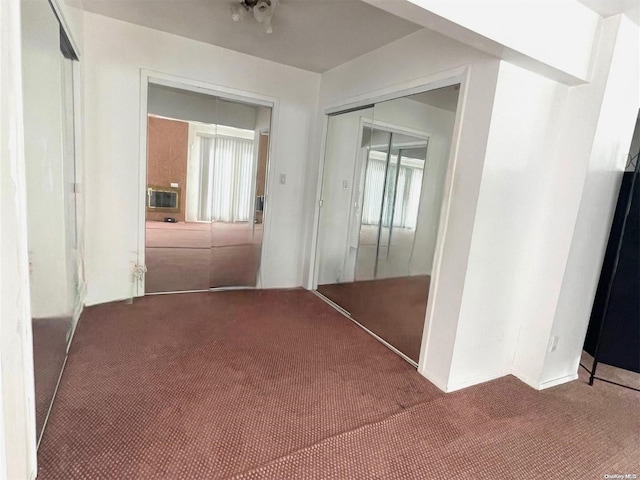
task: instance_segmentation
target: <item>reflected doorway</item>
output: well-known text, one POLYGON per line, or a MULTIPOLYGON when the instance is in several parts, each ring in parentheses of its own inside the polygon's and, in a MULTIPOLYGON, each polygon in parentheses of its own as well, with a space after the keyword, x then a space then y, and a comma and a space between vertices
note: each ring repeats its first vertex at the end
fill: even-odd
POLYGON ((230 100, 202 93, 149 84, 148 95, 146 231, 145 250, 147 271, 145 281, 145 293, 160 293, 204 290, 230 287, 249 288, 259 286, 270 137, 271 107, 230 100))

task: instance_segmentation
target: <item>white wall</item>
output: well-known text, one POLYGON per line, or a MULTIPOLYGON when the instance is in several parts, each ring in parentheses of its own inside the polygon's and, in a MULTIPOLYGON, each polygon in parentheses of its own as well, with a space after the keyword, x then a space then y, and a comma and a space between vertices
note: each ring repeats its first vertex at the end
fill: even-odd
POLYGON ((0 415, 0 447, 3 451, 0 456, 0 479, 20 479, 35 478, 36 468, 36 449, 33 369, 26 214, 25 165, 23 134, 22 88, 20 44, 21 31, 20 18, 20 3, 2 1, 0 5, 0 190, 1 194, 0 211, 0 377, 2 400, 0 415))
POLYGON ((235 102, 224 101, 214 96, 183 90, 179 90, 160 85, 150 84, 148 91, 148 113, 160 116, 181 120, 223 125, 253 130, 256 122, 257 107, 235 102))
POLYGON ((629 21, 619 19, 607 19, 598 52, 596 73, 590 84, 571 88, 506 62, 501 64, 493 110, 469 261, 447 389, 454 390, 512 372, 534 388, 543 388, 576 378, 578 365, 619 185, 638 105, 637 30, 629 21), (559 337, 557 346, 552 353, 549 347, 553 336, 559 337), (619 21, 627 27, 618 31, 619 21))
POLYGON ((303 210, 301 201, 307 166, 309 132, 315 117, 319 75, 241 54, 221 48, 100 16, 86 13, 84 29, 92 33, 85 38, 85 77, 87 216, 87 232, 86 263, 88 283, 87 305, 126 298, 131 295, 132 287, 131 265, 137 257, 139 219, 136 214, 140 194, 138 181, 140 114, 140 68, 147 69, 277 98, 280 106, 272 128, 272 150, 267 222, 264 242, 266 251, 261 266, 263 285, 267 287, 290 287, 302 284, 299 246, 302 239, 303 210), (286 185, 277 182, 280 173, 286 174, 286 185))
MULTIPOLYGON (((434 266, 434 274, 439 281, 431 287, 427 318, 431 318, 430 334, 423 338, 424 347, 419 370, 442 388, 446 387, 449 375, 457 322, 462 295, 484 156, 499 65, 499 60, 428 30, 422 30, 344 64, 323 74, 320 95, 320 108, 333 107, 388 94, 392 92, 454 77, 463 70, 465 78, 461 86, 459 106, 461 122, 454 125, 455 143, 451 150, 450 161, 452 178, 451 190, 446 190, 444 196, 446 210, 439 227, 442 232, 442 264, 434 266)), ((309 212, 313 211, 314 198, 308 197, 309 212)), ((313 229, 314 218, 309 214, 309 229, 313 229)), ((318 176, 309 179, 309 185, 318 181, 318 176)), ((318 131, 318 138, 322 139, 322 133, 318 131)))
POLYGON ((580 177, 583 181, 580 204, 573 224, 573 232, 552 327, 551 335, 558 338, 557 349, 552 352, 548 351, 543 365, 540 380, 540 386, 550 386, 565 378, 571 378, 576 373, 595 295, 618 195, 619 187, 625 166, 634 127, 640 105, 640 44, 640 28, 626 17, 621 15, 604 21, 606 35, 613 37, 615 44, 597 121, 588 162, 583 168, 580 177))
POLYGON ((531 312, 521 324, 512 367, 513 373, 537 389, 574 378, 577 371, 577 360, 581 351, 606 243, 606 233, 610 227, 624 159, 616 158, 620 140, 626 137, 630 141, 634 115, 627 119, 626 109, 637 109, 637 78, 631 66, 637 62, 637 56, 626 58, 626 67, 611 62, 617 44, 619 17, 606 19, 599 43, 593 77, 590 84, 569 88, 558 128, 558 143, 552 175, 547 179, 539 200, 540 216, 531 235, 536 239, 535 248, 531 250, 531 257, 537 260, 530 263, 526 272, 529 289, 521 291, 522 304, 531 306, 531 312), (600 147, 606 158, 595 160, 595 141, 601 115, 606 113, 605 93, 611 75, 629 76, 629 82, 618 82, 613 108, 622 114, 617 118, 604 117, 602 126, 616 133, 606 135, 600 147), (556 370, 554 375, 543 376, 552 330, 561 331, 557 350, 549 356, 564 367, 556 370), (597 187, 591 193, 599 206, 595 207, 585 189, 589 175, 596 180, 597 187), (559 321, 558 312, 563 309, 562 303, 569 300, 567 294, 571 295, 570 307, 574 311, 559 321), (579 211, 586 208, 590 213, 582 218, 582 232, 578 232, 579 211), (568 288, 569 277, 572 286, 568 288))
MULTIPOLYGON (((448 389, 452 390, 509 373, 520 321, 539 331, 554 315, 553 278, 547 275, 533 276, 530 270, 549 261, 539 248, 540 236, 547 235, 537 227, 545 216, 552 214, 541 200, 556 171, 556 151, 559 123, 568 87, 502 61, 498 79, 475 222, 472 243, 459 318, 448 389)), ((534 354, 543 356, 547 341, 534 347, 534 354)))
MULTIPOLYGON (((5 439, 4 413, 3 398, 4 396, 2 383, 0 380, 0 480, 7 480, 8 469, 8 465, 6 456, 7 446, 5 439)), ((2 358, 0 355, 0 373, 2 370, 2 358)))

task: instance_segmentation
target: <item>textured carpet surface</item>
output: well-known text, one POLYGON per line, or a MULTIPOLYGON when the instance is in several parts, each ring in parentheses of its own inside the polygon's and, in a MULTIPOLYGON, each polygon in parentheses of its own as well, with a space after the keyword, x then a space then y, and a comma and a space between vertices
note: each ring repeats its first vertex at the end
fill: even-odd
POLYGON ((429 287, 430 276, 411 276, 406 277, 353 282, 318 286, 318 291, 349 312, 354 319, 416 362, 418 362, 425 319, 429 287))
MULTIPOLYGON (((599 363, 596 368, 596 382, 602 379, 613 382, 633 388, 640 389, 640 373, 626 370, 603 363, 599 363)), ((591 371, 593 367, 593 357, 587 352, 583 350, 581 357, 581 365, 585 368, 591 371)))
POLYGON ((445 396, 417 373, 415 369, 309 292, 293 291, 238 291, 146 297, 130 305, 112 304, 87 308, 78 328, 38 455, 40 479, 89 479, 336 478, 587 478, 602 479, 606 473, 639 473, 640 397, 632 392, 602 383, 590 388, 581 380, 538 393, 510 376, 445 396))

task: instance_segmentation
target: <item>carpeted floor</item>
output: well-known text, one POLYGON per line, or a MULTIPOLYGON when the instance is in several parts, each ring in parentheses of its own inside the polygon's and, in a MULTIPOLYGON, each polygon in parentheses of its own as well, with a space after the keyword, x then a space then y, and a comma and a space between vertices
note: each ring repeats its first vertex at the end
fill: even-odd
POLYGON ((418 363, 426 311, 430 277, 425 276, 406 277, 324 285, 318 285, 319 292, 349 312, 356 321, 392 345, 413 360, 418 363))
POLYGON ((444 478, 603 479, 605 474, 640 473, 640 397, 632 392, 602 383, 590 388, 582 380, 537 393, 511 376, 445 395, 424 379, 410 365, 308 291, 269 291, 222 292, 146 297, 129 306, 121 303, 86 308, 69 354, 68 362, 38 455, 40 480, 107 479, 215 479, 387 478, 434 479, 444 478))
POLYGON ((38 438, 45 422, 66 357, 67 339, 72 322, 71 318, 53 317, 55 318, 33 318, 32 325, 34 369, 36 428, 38 438))
MULTIPOLYGON (((633 372, 602 363, 598 363, 596 370, 596 377, 628 386, 632 388, 640 389, 640 373, 633 372)), ((583 350, 581 357, 581 365, 590 371, 593 366, 593 357, 587 352, 583 350)), ((601 381, 596 378, 596 382, 601 381)))

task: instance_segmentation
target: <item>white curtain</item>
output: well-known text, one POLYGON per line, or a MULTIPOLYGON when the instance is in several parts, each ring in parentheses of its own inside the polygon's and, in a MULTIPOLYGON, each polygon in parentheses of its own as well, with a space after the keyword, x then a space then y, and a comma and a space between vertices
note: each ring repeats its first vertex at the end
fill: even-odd
MULTIPOLYGON (((388 226, 391 220, 393 201, 393 195, 396 167, 392 165, 389 170, 388 185, 384 201, 382 195, 384 185, 386 161, 369 157, 364 189, 362 224, 379 225, 381 209, 384 203, 384 212, 383 225, 388 226)), ((395 214, 393 220, 394 227, 416 229, 423 174, 421 169, 401 165, 396 185, 395 202, 395 214)))
POLYGON ((415 229, 417 225, 418 212, 419 208, 423 175, 423 170, 419 169, 411 169, 411 174, 409 182, 409 190, 408 194, 405 198, 407 199, 406 203, 405 212, 403 223, 406 228, 415 229))
POLYGON ((379 223, 382 204, 382 195, 384 183, 386 162, 370 158, 369 157, 366 173, 364 192, 362 219, 362 224, 375 225, 379 223))
POLYGON ((252 179, 254 168, 254 155, 253 150, 254 144, 252 140, 221 136, 213 137, 200 137, 201 146, 200 150, 201 154, 199 221, 246 222, 251 219, 253 205, 252 179))
POLYGON ((254 142, 251 140, 241 140, 236 142, 236 175, 234 184, 235 188, 235 192, 234 197, 235 201, 234 208, 234 221, 239 222, 246 222, 250 220, 252 215, 252 210, 255 206, 255 200, 253 192, 254 158, 254 142))

